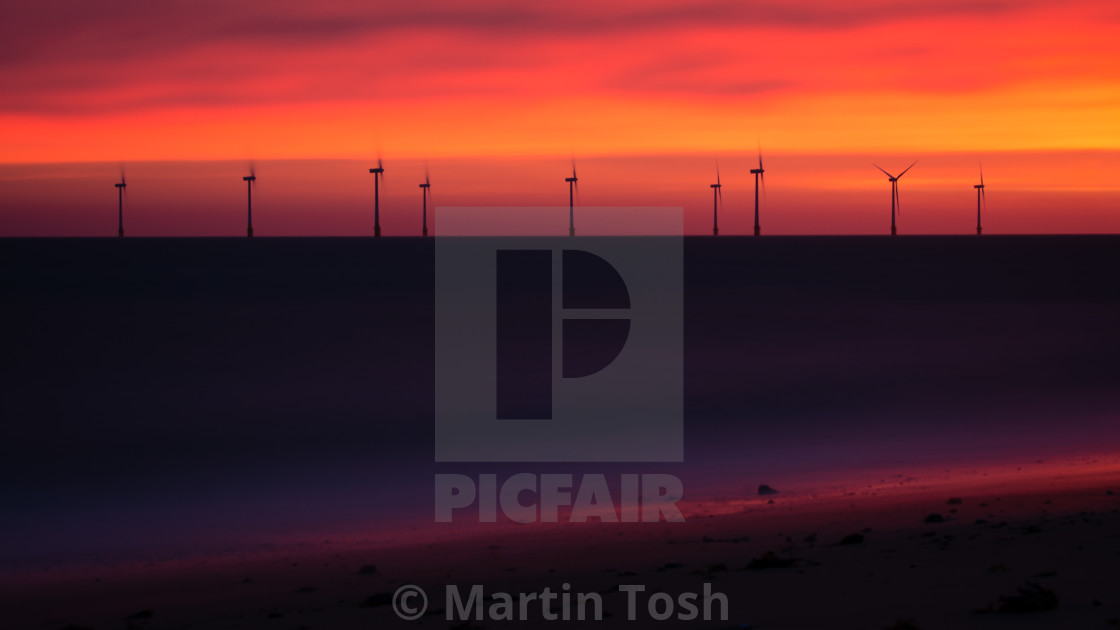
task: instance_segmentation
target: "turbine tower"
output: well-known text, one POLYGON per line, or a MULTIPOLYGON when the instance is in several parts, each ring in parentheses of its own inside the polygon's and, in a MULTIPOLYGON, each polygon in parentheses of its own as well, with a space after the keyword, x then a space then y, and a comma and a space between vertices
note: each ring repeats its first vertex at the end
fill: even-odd
POLYGON ((897 235, 896 222, 896 210, 900 215, 900 206, 897 181, 918 162, 916 161, 895 177, 877 165, 874 166, 888 176, 892 191, 891 216, 891 236, 897 235))
POLYGON ((983 199, 984 204, 986 207, 986 195, 984 192, 985 187, 983 182, 982 165, 980 171, 980 184, 973 186, 977 191, 977 216, 976 235, 982 235, 981 216, 981 200, 983 199))
POLYGON ((244 176, 243 181, 247 182, 248 200, 247 227, 247 237, 253 237, 252 216, 252 190, 255 185, 256 178, 255 173, 255 169, 251 166, 249 176, 244 176))
POLYGON ((377 168, 369 168, 369 173, 374 174, 375 193, 374 237, 381 237, 381 230, 379 220, 379 182, 384 176, 384 171, 381 159, 379 157, 377 168))
POLYGON ((760 236, 759 203, 759 186, 761 181, 764 188, 764 172, 761 155, 761 149, 758 154, 759 162, 758 169, 751 169, 749 172, 755 176, 755 197, 754 228, 754 236, 760 236))
POLYGON ((125 191, 126 185, 124 174, 122 170, 121 177, 121 182, 113 184, 118 191, 118 237, 124 237, 123 218, 123 195, 125 191))
POLYGON ((422 236, 428 236, 427 217, 427 213, 426 208, 430 185, 430 179, 427 172, 425 174, 425 182, 418 185, 422 189, 423 197, 423 223, 422 236))
POLYGON ((570 218, 570 223, 569 236, 575 236, 574 220, 574 194, 578 189, 578 177, 577 177, 575 164, 573 159, 572 166, 572 176, 564 179, 569 185, 569 196, 570 218))
POLYGON ((722 195, 719 170, 717 165, 717 183, 709 185, 713 190, 713 235, 717 237, 719 233, 718 226, 718 208, 721 201, 722 203, 722 195))

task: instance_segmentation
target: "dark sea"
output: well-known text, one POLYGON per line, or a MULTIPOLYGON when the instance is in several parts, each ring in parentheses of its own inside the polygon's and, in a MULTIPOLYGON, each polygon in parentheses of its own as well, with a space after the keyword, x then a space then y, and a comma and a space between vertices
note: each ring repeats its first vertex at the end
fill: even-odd
POLYGON ((431 518, 433 472, 662 471, 680 476, 691 496, 750 489, 760 483, 927 462, 962 462, 1120 448, 1120 236, 847 237, 684 237, 684 462, 664 464, 436 464, 433 457, 434 371, 434 242, 419 238, 246 238, 0 239, 0 285, 4 338, 0 361, 0 563, 8 565, 71 558, 116 557, 131 550, 185 550, 333 531, 378 531, 410 518, 431 518))

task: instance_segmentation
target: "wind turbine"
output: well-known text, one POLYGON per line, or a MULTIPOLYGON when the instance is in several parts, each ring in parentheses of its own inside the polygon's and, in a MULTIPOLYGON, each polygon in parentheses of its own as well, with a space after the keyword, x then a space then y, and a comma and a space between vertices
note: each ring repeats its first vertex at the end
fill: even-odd
POLYGON ((418 185, 422 189, 423 197, 423 225, 422 236, 428 236, 427 218, 427 213, 426 208, 430 185, 430 178, 426 170, 425 175, 425 182, 418 185))
POLYGON ((891 184, 892 192, 891 219, 891 235, 894 236, 897 234, 896 223, 896 207, 900 215, 900 206, 897 181, 918 162, 916 161, 895 177, 877 165, 874 166, 887 175, 891 184))
POLYGON ((254 166, 250 165, 250 175, 242 178, 247 184, 248 203, 247 226, 247 237, 253 237, 252 217, 252 213, 251 209, 252 205, 252 190, 255 185, 256 178, 254 166))
POLYGON ((118 237, 124 237, 123 218, 123 196, 126 186, 125 177, 122 169, 121 176, 121 182, 113 184, 118 191, 118 237))
POLYGON ((754 236, 760 236, 759 205, 759 186, 761 181, 764 188, 764 172, 761 155, 761 150, 759 149, 758 157, 759 159, 759 164, 757 169, 751 169, 749 172, 755 176, 755 201, 754 224, 754 236))
POLYGON ((973 186, 977 191, 977 218, 976 235, 982 235, 981 216, 981 200, 983 199, 984 204, 986 207, 986 195, 984 191, 985 187, 983 182, 982 165, 980 166, 980 184, 973 186))
POLYGON ((374 174, 375 190, 375 206, 374 229, 374 237, 381 237, 381 230, 379 220, 379 182, 384 176, 384 168, 381 160, 379 157, 377 168, 369 168, 369 173, 374 174))
POLYGON ((718 207, 720 202, 722 202, 722 195, 719 171, 717 164, 717 183, 709 185, 713 190, 713 235, 717 237, 719 233, 718 226, 718 207))
POLYGON ((578 177, 577 177, 575 164, 573 159, 572 164, 572 176, 564 179, 569 185, 570 225, 569 236, 575 236, 574 219, 574 195, 575 191, 578 191, 578 177))

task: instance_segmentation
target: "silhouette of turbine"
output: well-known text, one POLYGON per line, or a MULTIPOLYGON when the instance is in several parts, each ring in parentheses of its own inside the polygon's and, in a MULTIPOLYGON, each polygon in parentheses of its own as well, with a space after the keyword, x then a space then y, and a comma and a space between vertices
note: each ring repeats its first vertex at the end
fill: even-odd
POLYGON ((896 223, 896 207, 900 216, 900 205, 897 181, 918 162, 916 161, 895 177, 877 165, 874 166, 888 176, 892 191, 891 214, 891 235, 894 236, 897 234, 896 223))
POLYGON ((572 164, 572 176, 564 179, 569 185, 569 195, 570 217, 570 225, 569 236, 575 236, 574 219, 574 194, 578 189, 578 177, 577 177, 575 164, 573 159, 572 164))
POLYGON ((122 169, 121 176, 121 182, 113 184, 118 191, 118 237, 124 237, 123 218, 123 197, 126 187, 125 177, 122 169))
POLYGON ((984 191, 985 187, 983 182, 982 165, 980 166, 980 184, 973 186, 977 191, 977 218, 976 235, 982 235, 981 216, 981 202, 982 198, 985 206, 986 206, 986 195, 984 191))
POLYGON ((759 165, 757 169, 751 169, 749 172, 755 176, 755 197, 754 228, 754 236, 760 236, 759 205, 759 186, 761 181, 764 188, 764 172, 761 155, 761 150, 759 149, 758 157, 759 159, 759 165))
POLYGON ((717 164, 717 183, 710 185, 713 190, 713 235, 717 237, 719 233, 718 226, 718 207, 722 201, 722 195, 719 171, 717 164))
POLYGON ((374 174, 375 190, 375 201, 374 232, 375 237, 381 237, 381 230, 379 220, 379 182, 384 176, 384 168, 381 160, 379 157, 377 168, 369 168, 369 173, 374 174))
POLYGON ((430 179, 426 170, 425 175, 425 182, 418 186, 422 189, 423 197, 423 223, 422 236, 428 236, 427 217, 427 212, 426 208, 430 185, 430 179))
POLYGON ((250 175, 242 178, 247 183, 248 199, 247 225, 247 237, 253 237, 252 216, 252 190, 255 185, 256 177, 254 168, 251 164, 250 171, 250 175))

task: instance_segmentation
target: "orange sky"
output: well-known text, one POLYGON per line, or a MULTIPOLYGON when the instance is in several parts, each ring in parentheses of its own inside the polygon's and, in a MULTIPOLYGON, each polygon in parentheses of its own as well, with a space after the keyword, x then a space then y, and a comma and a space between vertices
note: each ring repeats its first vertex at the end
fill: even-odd
MULTIPOLYGON (((1006 225, 1009 231, 1115 231, 1116 171, 1120 161, 1120 6, 1111 0, 928 2, 873 1, 844 6, 823 0, 751 3, 667 1, 569 3, 301 1, 155 3, 18 0, 1 9, 0 182, 1 234, 51 233, 34 207, 80 205, 78 180, 61 180, 36 194, 24 165, 99 162, 141 173, 145 162, 236 160, 241 171, 249 160, 372 159, 379 154, 401 166, 425 161, 464 170, 473 162, 538 164, 543 170, 488 182, 489 194, 471 195, 467 182, 448 192, 481 203, 566 203, 566 195, 537 200, 539 185, 561 184, 569 157, 617 161, 610 180, 643 178, 642 159, 674 155, 671 171, 627 184, 666 205, 683 205, 699 230, 702 203, 672 191, 705 192, 716 159, 744 171, 759 141, 772 160, 767 166, 771 193, 793 198, 818 190, 878 192, 887 185, 866 162, 881 159, 889 170, 923 157, 922 166, 907 176, 901 193, 920 218, 921 190, 932 207, 937 196, 970 193, 979 158, 991 164, 990 189, 1024 194, 1017 202, 1040 209, 1046 192, 1088 195, 1092 203, 1068 197, 1077 214, 1076 228, 1034 220, 1006 225), (781 157, 813 178, 778 173, 781 157)), ((790 233, 842 231, 857 222, 787 226, 790 233)), ((841 195, 840 207, 863 208, 864 197, 841 195)))

